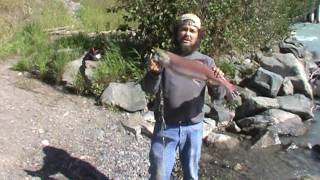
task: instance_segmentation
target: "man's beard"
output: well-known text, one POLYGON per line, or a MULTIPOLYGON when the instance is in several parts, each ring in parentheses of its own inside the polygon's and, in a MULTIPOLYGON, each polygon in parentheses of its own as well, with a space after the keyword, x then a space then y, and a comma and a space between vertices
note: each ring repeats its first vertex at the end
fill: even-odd
POLYGON ((199 45, 199 41, 198 41, 193 45, 184 45, 183 43, 179 43, 180 54, 181 53, 183 55, 188 55, 192 53, 198 49, 199 45))

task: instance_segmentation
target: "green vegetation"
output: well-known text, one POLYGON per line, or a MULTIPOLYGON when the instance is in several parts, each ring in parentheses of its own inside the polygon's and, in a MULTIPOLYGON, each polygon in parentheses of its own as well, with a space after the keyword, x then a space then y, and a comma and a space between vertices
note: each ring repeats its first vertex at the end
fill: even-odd
POLYGON ((121 12, 119 12, 119 14, 106 13, 106 9, 111 6, 115 4, 116 0, 81 0, 80 2, 82 5, 80 9, 76 14, 79 18, 83 25, 83 29, 86 31, 97 31, 97 32, 101 31, 112 30, 119 26, 123 21, 122 18, 121 12))
POLYGON ((0 57, 5 57, 9 55, 19 55, 20 61, 16 64, 15 69, 21 71, 27 71, 31 73, 36 77, 51 84, 60 84, 65 65, 72 60, 78 58, 90 48, 94 47, 106 51, 105 55, 101 61, 99 66, 94 73, 93 81, 91 90, 86 88, 83 78, 79 75, 76 81, 76 92, 81 93, 91 92, 95 95, 99 96, 105 86, 111 81, 123 81, 141 78, 142 74, 142 69, 140 63, 141 58, 131 45, 125 41, 126 37, 120 36, 113 36, 99 35, 95 37, 90 37, 84 33, 52 40, 46 30, 50 28, 67 26, 72 29, 83 29, 86 31, 102 31, 114 29, 121 23, 122 16, 118 14, 110 14, 106 15, 106 8, 111 6, 115 2, 112 0, 81 0, 82 7, 73 17, 68 11, 62 1, 51 1, 47 0, 34 2, 26 0, 22 2, 14 1, 0 0, 0 8, 6 16, 0 17, 0 22, 12 22, 11 26, 6 25, 3 31, 1 28, 1 40, 0 57), (11 15, 19 18, 13 19, 12 20, 11 15))
MULTIPOLYGON (((251 51, 270 44, 281 38, 288 32, 291 19, 310 7, 309 1, 289 0, 254 1, 244 0, 219 0, 215 1, 197 0, 193 1, 179 0, 174 1, 164 0, 147 1, 143 0, 136 1, 126 0, 115 1, 111 0, 78 0, 83 5, 73 17, 62 1, 42 0, 43 1, 17 0, 0 0, 0 23, 2 27, 0 31, 0 58, 12 55, 19 55, 20 60, 15 67, 18 71, 27 71, 44 81, 55 84, 59 84, 66 64, 84 54, 88 49, 93 47, 103 50, 104 54, 93 74, 92 86, 88 89, 81 75, 75 80, 77 93, 91 93, 98 97, 106 85, 112 81, 124 81, 141 79, 144 71, 143 58, 153 47, 167 48, 172 44, 171 40, 173 27, 170 26, 181 13, 191 12, 198 14, 203 20, 203 25, 206 30, 206 35, 202 42, 201 50, 211 55, 217 56, 232 49, 239 51, 251 51), (67 27, 72 30, 82 30, 86 32, 94 32, 128 28, 139 29, 135 38, 122 34, 98 35, 93 37, 83 33, 53 40, 46 30, 55 27, 67 27)), ((218 65, 228 76, 233 77, 235 68, 234 64, 221 61, 218 65)))
POLYGON ((141 59, 138 52, 134 49, 122 48, 121 50, 119 45, 112 44, 108 50, 106 55, 102 59, 99 65, 95 71, 93 77, 94 80, 92 86, 92 90, 94 95, 100 95, 104 89, 106 85, 113 81, 117 81, 124 82, 130 80, 137 80, 142 78, 143 72, 140 62, 141 59))
POLYGON ((120 5, 112 9, 114 11, 126 9, 127 14, 123 17, 128 23, 137 21, 139 30, 138 38, 144 40, 147 50, 153 47, 157 46, 165 48, 171 45, 170 38, 172 35, 171 27, 167 26, 174 23, 176 17, 183 13, 192 12, 200 16, 203 20, 204 28, 206 31, 206 36, 203 40, 201 49, 205 52, 211 55, 218 55, 233 49, 240 51, 250 51, 261 48, 272 43, 276 40, 281 39, 287 33, 292 18, 298 14, 301 14, 309 5, 312 1, 288 0, 273 0, 267 1, 259 0, 255 1, 249 0, 219 0, 215 1, 199 0, 190 1, 182 0, 170 1, 172 0, 157 0, 153 1, 143 0, 136 1, 126 0, 120 0, 120 5))

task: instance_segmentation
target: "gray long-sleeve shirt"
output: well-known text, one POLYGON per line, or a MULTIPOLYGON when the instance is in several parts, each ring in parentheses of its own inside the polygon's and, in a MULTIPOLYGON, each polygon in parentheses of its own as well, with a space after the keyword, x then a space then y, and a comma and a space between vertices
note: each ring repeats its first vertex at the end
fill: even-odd
MULTIPOLYGON (((160 101, 160 96, 159 89, 163 89, 163 117, 167 125, 168 124, 175 124, 183 122, 187 122, 196 123, 201 122, 204 118, 204 114, 202 110, 204 103, 204 97, 206 82, 201 80, 195 79, 179 74, 168 69, 163 69, 162 73, 155 75, 149 72, 147 73, 142 81, 142 86, 145 91, 151 93, 156 93, 156 101, 155 116, 156 120, 159 120, 161 116, 160 107, 159 109, 160 101)), ((184 57, 190 60, 200 59, 205 64, 211 67, 215 66, 213 59, 197 51, 196 51, 191 54, 184 57)))

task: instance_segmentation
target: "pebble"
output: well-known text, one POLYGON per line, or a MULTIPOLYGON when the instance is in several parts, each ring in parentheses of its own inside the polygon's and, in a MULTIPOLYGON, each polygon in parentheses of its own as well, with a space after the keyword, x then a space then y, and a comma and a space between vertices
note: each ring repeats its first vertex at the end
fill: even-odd
POLYGON ((41 144, 45 146, 49 146, 50 145, 49 141, 45 139, 46 140, 42 140, 41 143, 41 144))

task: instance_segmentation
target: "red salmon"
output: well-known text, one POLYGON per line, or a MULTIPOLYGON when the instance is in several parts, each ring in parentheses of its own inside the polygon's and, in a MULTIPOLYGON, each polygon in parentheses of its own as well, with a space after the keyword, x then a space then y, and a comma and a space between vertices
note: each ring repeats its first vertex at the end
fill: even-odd
POLYGON ((234 98, 239 95, 239 92, 237 91, 235 86, 229 82, 226 78, 222 76, 218 76, 218 78, 214 73, 214 71, 204 64, 199 60, 190 60, 170 52, 158 48, 156 49, 155 50, 155 56, 154 60, 159 62, 163 67, 168 68, 180 74, 194 78, 207 81, 212 84, 216 84, 221 85, 225 87, 227 91, 227 95, 232 98, 234 98))

